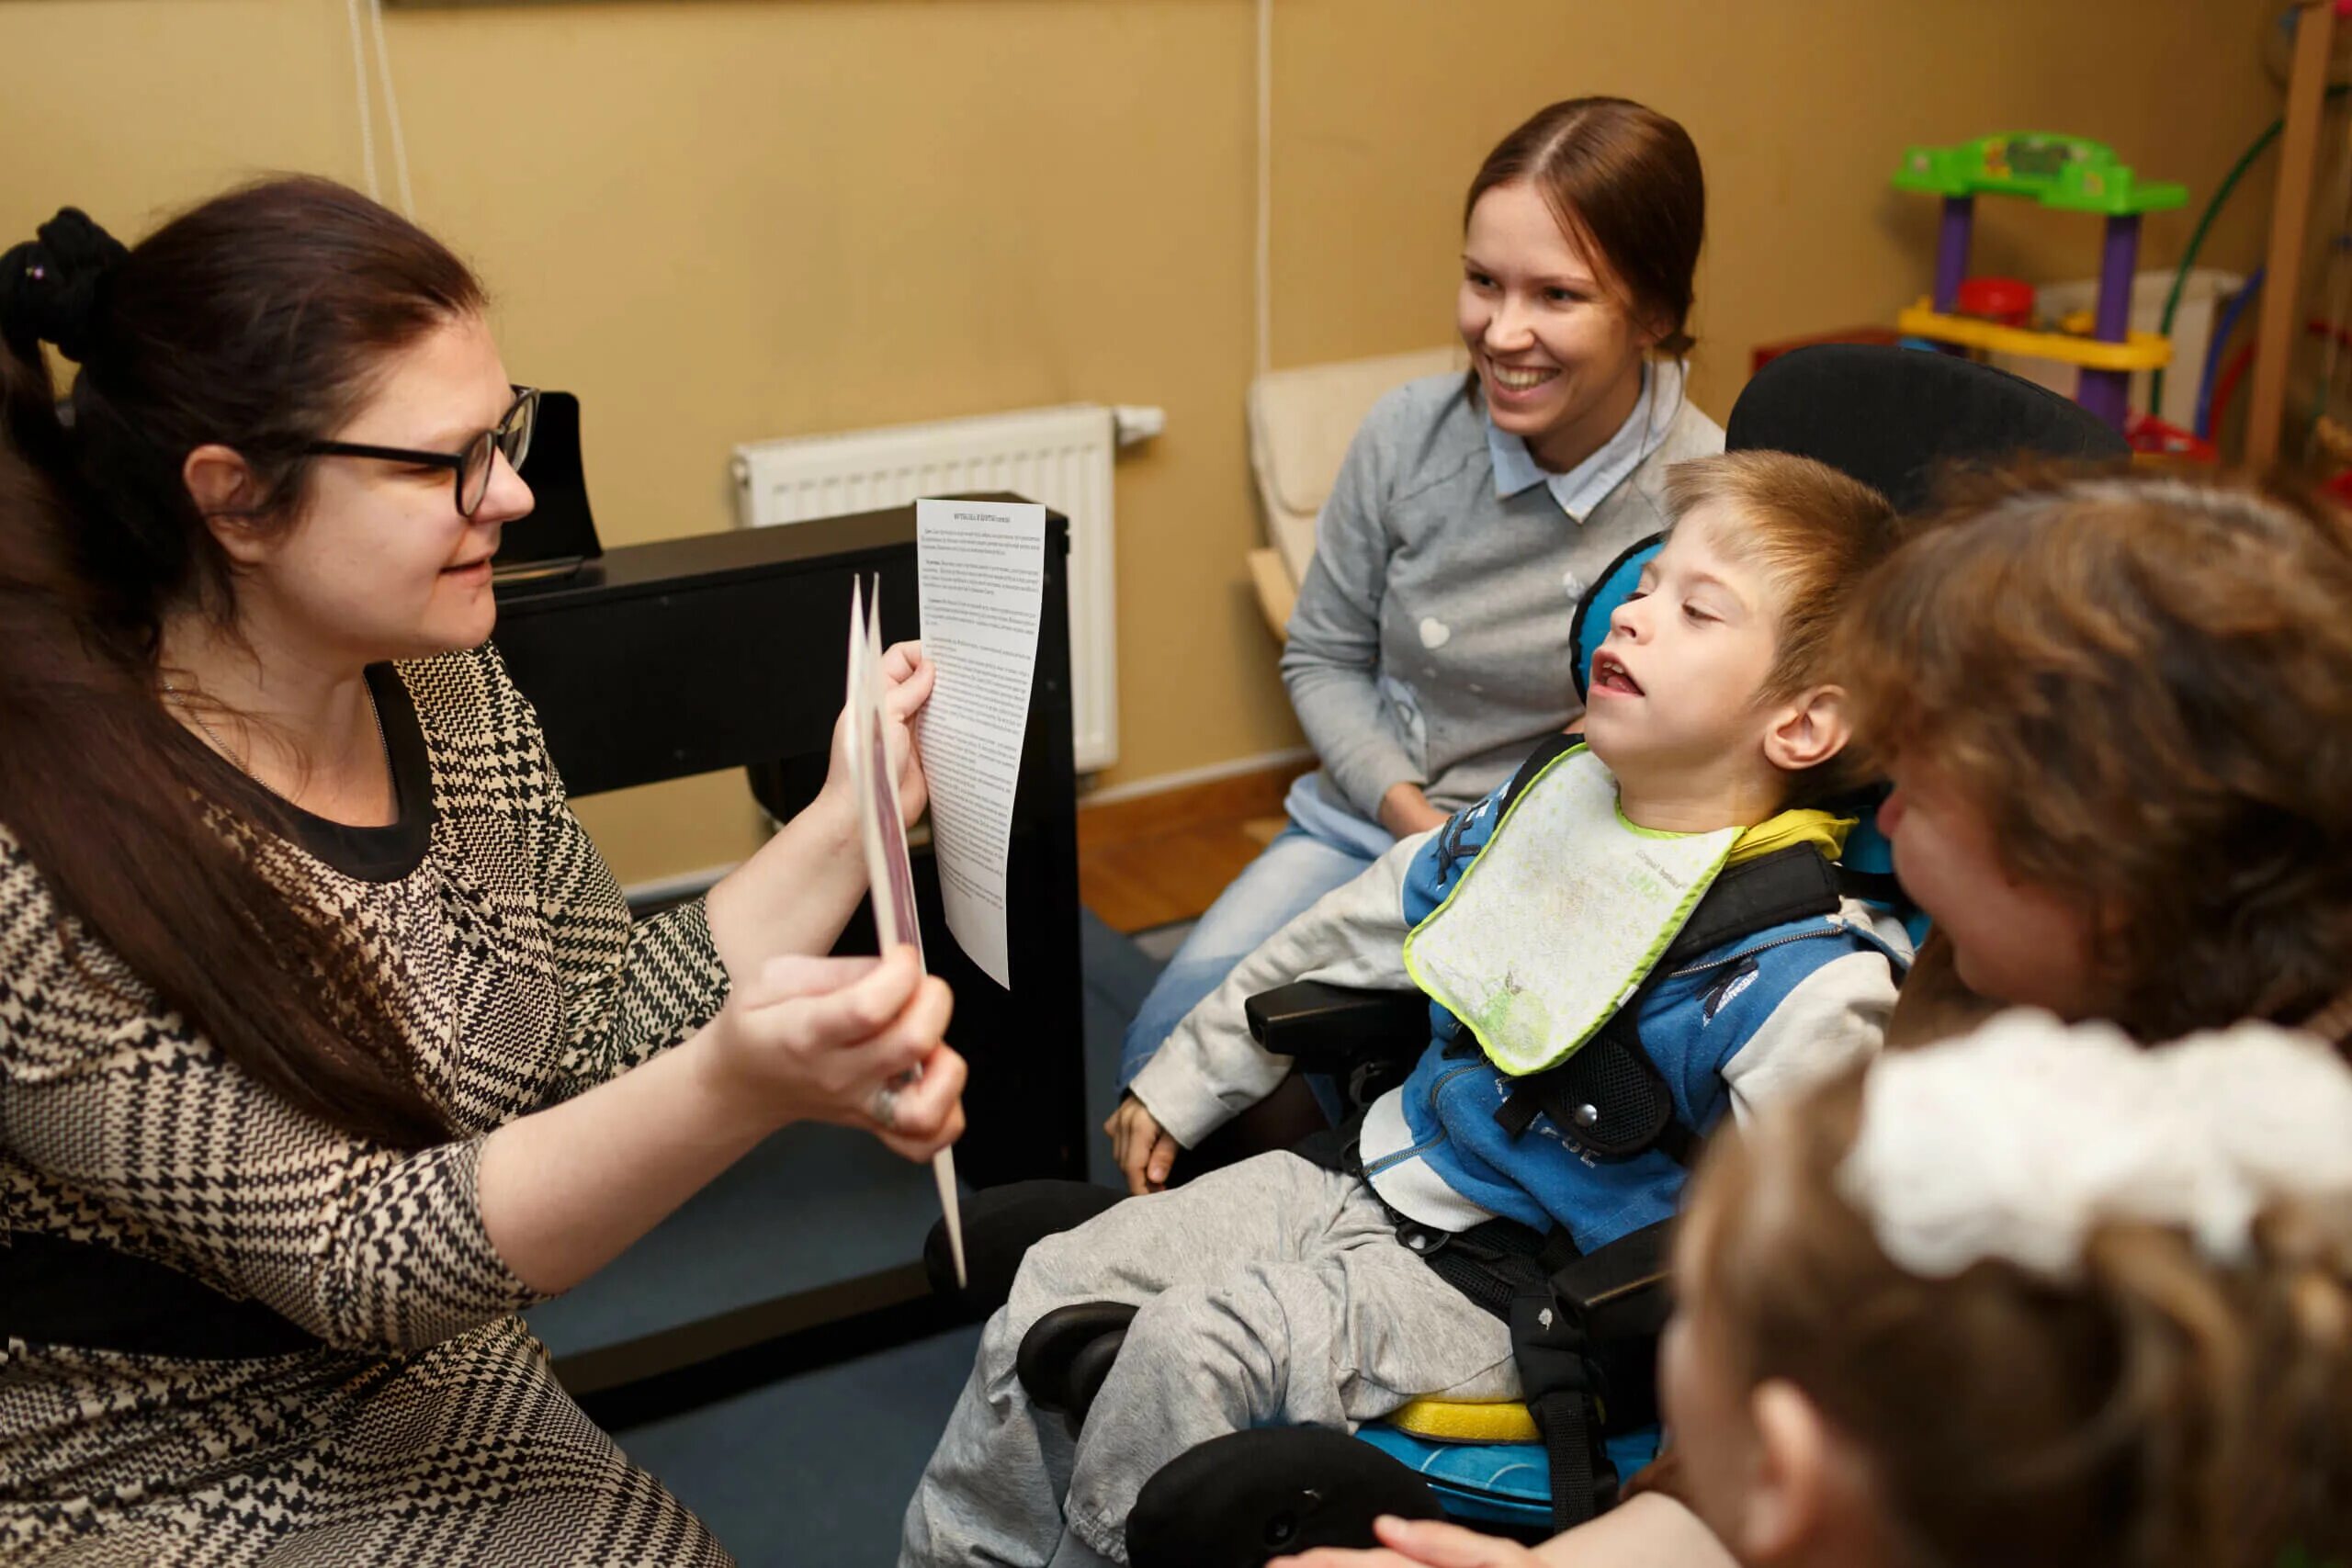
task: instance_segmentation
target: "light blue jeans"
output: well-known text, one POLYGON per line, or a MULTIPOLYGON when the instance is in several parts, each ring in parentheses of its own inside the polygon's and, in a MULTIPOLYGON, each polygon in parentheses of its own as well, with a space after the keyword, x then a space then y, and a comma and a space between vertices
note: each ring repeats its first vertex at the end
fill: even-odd
POLYGON ((1241 959, 1326 894, 1353 879, 1396 841, 1385 829, 1330 802, 1317 786, 1319 775, 1310 774, 1295 782, 1285 803, 1290 823, 1204 913, 1155 983, 1124 1037, 1118 1082, 1124 1091, 1189 1011, 1215 990, 1241 959))

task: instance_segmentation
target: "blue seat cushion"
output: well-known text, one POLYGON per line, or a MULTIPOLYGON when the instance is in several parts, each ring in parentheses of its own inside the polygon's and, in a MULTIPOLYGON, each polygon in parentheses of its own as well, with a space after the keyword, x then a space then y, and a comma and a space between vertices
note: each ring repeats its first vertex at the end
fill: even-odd
MULTIPOLYGON (((1548 1458, 1542 1445, 1530 1443, 1446 1443, 1419 1438, 1380 1421, 1364 1425, 1357 1436, 1421 1474, 1449 1515, 1466 1522, 1547 1528, 1552 1517, 1548 1458)), ((1604 1438, 1604 1450, 1620 1477, 1629 1477, 1655 1458, 1660 1443, 1660 1428, 1652 1427, 1604 1438)))

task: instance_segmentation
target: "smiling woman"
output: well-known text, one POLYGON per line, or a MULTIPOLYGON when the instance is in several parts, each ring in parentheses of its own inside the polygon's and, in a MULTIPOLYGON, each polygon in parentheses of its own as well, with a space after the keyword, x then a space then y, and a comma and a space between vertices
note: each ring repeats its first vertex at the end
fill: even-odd
MULTIPOLYGON (((266 1561, 709 1564, 726 1554, 652 1477, 633 1466, 559 1388, 515 1310, 579 1282, 774 1130, 812 1118, 862 1128, 922 1161, 960 1133, 963 1063, 941 1043, 950 998, 913 961, 825 958, 865 886, 846 772, 708 897, 639 924, 571 811, 530 712, 493 650, 490 557, 533 502, 523 477, 536 396, 511 385, 470 273, 432 236, 337 185, 272 181, 206 202, 129 250, 68 209, 0 265, 0 1557, 239 1565, 266 1561), (43 345, 81 363, 61 420, 43 345)), ((910 814, 925 800, 909 726, 932 674, 910 645, 885 658, 888 743, 910 814)))
POLYGON ((1618 554, 1665 527, 1664 472, 1672 462, 1721 452, 1723 432, 1683 396, 1692 276, 1703 233, 1704 182, 1696 148, 1675 121, 1626 99, 1588 97, 1551 105, 1505 138, 1486 159, 1467 191, 1457 318, 1473 372, 1411 382, 1384 398, 1358 432, 1318 522, 1316 551, 1288 627, 1283 675, 1322 768, 1293 788, 1286 829, 1201 919, 1147 999, 1126 1035, 1120 1081, 1135 1088, 1110 1124, 1120 1164, 1138 1190, 1166 1179, 1177 1149, 1151 1111, 1148 1065, 1176 1026, 1253 948, 1403 838, 1430 829, 1509 776, 1535 743, 1579 717, 1568 647, 1576 607, 1618 554))
POLYGON ((1703 180, 1696 151, 1679 125, 1623 99, 1571 99, 1539 113, 1495 149, 1472 183, 1464 211, 1464 277, 1456 316, 1494 424, 1524 441, 1542 468, 1566 474, 1598 450, 1629 416, 1643 389, 1644 355, 1652 349, 1679 360, 1694 345, 1687 325, 1703 225, 1703 180))

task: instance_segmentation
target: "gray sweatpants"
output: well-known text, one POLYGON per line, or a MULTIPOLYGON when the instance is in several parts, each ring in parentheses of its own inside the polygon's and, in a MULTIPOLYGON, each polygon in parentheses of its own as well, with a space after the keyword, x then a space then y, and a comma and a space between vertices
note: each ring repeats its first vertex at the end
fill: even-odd
POLYGON ((1122 1202, 1090 1224, 1036 1245, 1021 1268, 1008 1303, 986 1326, 976 1366, 906 1515, 901 1565, 999 1564, 1020 1568, 1104 1559, 1125 1562, 1125 1521, 1141 1487, 1159 1468, 1190 1448, 1225 1433, 1274 1424, 1350 1428, 1422 1394, 1510 1398, 1519 1388, 1506 1325, 1464 1299, 1399 1242, 1381 1205, 1361 1181, 1277 1152, 1213 1173, 1173 1191, 1122 1202), (1029 1326, 1053 1308, 1090 1301, 1132 1302, 1140 1308, 1073 1448, 1060 1417, 1035 1411, 1015 1374, 1016 1351, 1029 1326))

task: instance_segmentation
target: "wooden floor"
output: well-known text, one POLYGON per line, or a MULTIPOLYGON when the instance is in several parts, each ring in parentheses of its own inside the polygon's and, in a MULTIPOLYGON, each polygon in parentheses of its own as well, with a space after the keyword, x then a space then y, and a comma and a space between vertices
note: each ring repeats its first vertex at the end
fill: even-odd
POLYGON ((1304 761, 1286 766, 1100 806, 1081 805, 1077 818, 1081 901, 1113 929, 1127 934, 1197 917, 1283 826, 1282 801, 1291 781, 1312 766, 1304 761))

